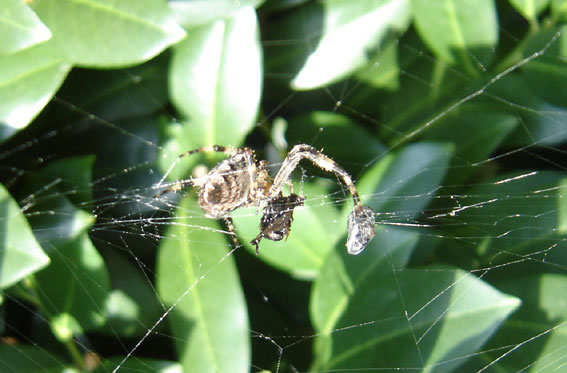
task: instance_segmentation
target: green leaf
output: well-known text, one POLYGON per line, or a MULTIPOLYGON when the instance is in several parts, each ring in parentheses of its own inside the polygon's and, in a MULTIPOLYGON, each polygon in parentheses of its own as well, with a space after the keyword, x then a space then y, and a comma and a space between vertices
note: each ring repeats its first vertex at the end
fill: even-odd
POLYGON ((51 50, 50 42, 46 42, 0 58, 0 140, 4 140, 17 131, 25 127, 45 106, 57 90, 70 69, 70 65, 66 64, 51 50))
POLYGON ((12 53, 29 47, 35 44, 48 40, 51 36, 51 32, 25 4, 20 0, 4 0, 0 8, 0 40, 3 40, 0 44, 0 53, 12 53))
POLYGON ((475 172, 479 172, 479 167, 502 143, 507 136, 518 127, 518 117, 503 110, 495 109, 492 105, 480 104, 462 104, 458 110, 454 110, 426 130, 423 136, 424 141, 438 141, 455 144, 455 152, 452 158, 450 170, 455 171, 448 175, 449 180, 446 184, 455 186, 475 172))
MULTIPOLYGON (((143 372, 166 373, 183 373, 183 368, 179 363, 165 360, 161 360, 148 358, 132 357, 124 362, 120 367, 120 371, 129 372, 143 372)), ((124 357, 118 357, 105 360, 102 363, 94 372, 106 373, 114 370, 122 361, 124 357)))
POLYGON ((356 177, 363 167, 385 151, 385 147, 371 134, 354 121, 347 117, 333 112, 313 111, 308 114, 297 116, 290 120, 286 135, 287 143, 296 144, 309 141, 310 145, 320 149, 324 149, 325 154, 335 159, 344 168, 356 177), (337 139, 341 139, 340 143, 337 139))
MULTIPOLYGON (((509 108, 512 113, 520 118, 522 123, 513 134, 506 139, 506 145, 514 147, 531 145, 535 143, 542 145, 553 145, 561 143, 567 139, 567 131, 565 130, 564 119, 567 114, 567 108, 553 105, 532 93, 527 84, 525 79, 516 75, 510 74, 496 83, 487 90, 492 97, 498 97, 498 101, 504 100, 510 104, 509 108)), ((554 83, 549 83, 552 88, 554 83)))
MULTIPOLYGON (((288 239, 279 241, 271 241, 264 238, 260 243, 260 259, 279 269, 288 272, 291 276, 301 279, 311 279, 317 274, 327 254, 342 236, 346 234, 347 222, 346 218, 341 220, 333 200, 329 198, 327 189, 312 183, 305 183, 300 186, 295 186, 294 191, 306 197, 305 207, 298 207, 294 209, 294 219, 288 239)), ((254 209, 241 209, 232 213, 238 237, 251 253, 255 253, 255 248, 248 242, 258 235, 261 211, 256 215, 254 209)), ((343 198, 348 198, 340 192, 336 197, 343 198)), ((352 210, 352 203, 348 201, 349 206, 352 210)))
POLYGON ((453 152, 453 147, 449 144, 421 142, 407 146, 394 155, 389 154, 364 173, 357 185, 359 193, 363 196, 364 203, 369 206, 376 212, 383 215, 388 219, 390 215, 405 221, 419 216, 421 212, 434 196, 443 179, 453 152))
POLYGON ((89 205, 92 200, 92 169, 95 159, 94 155, 65 158, 47 164, 41 171, 41 176, 46 178, 46 185, 55 180, 60 179, 61 181, 57 186, 63 190, 67 197, 79 207, 89 205))
POLYGON ((543 29, 528 41, 523 52, 525 58, 541 50, 545 50, 545 53, 531 61, 523 67, 526 81, 531 91, 537 96, 554 105, 560 106, 563 108, 567 108, 567 74, 567 25, 558 28, 554 27, 543 29))
POLYGON ((216 20, 224 19, 232 17, 241 9, 245 7, 250 7, 255 8, 266 0, 242 0, 235 2, 232 0, 216 0, 214 1, 170 1, 169 6, 173 11, 177 22, 187 29, 206 24, 216 20))
POLYGON ((99 328, 105 320, 105 312, 103 307, 110 292, 110 280, 103 260, 89 238, 86 232, 75 238, 51 248, 49 252, 51 260, 51 265, 37 274, 37 289, 43 308, 50 320, 53 333, 61 341, 67 341, 72 337, 93 329, 99 328))
MULTIPOLYGON (((332 252, 326 259, 313 285, 310 307, 311 320, 316 330, 324 334, 330 334, 332 330, 349 305, 350 299, 356 290, 364 284, 377 267, 385 266, 389 264, 388 260, 395 261, 396 268, 404 268, 418 241, 419 234, 396 228, 378 226, 376 239, 372 240, 360 257, 354 260, 342 247, 332 252)), ((385 271, 381 276, 389 276, 391 269, 385 271)))
MULTIPOLYGON (((28 219, 40 244, 47 250, 62 243, 66 243, 70 240, 75 239, 87 231, 88 227, 92 225, 95 219, 91 214, 74 206, 62 193, 56 190, 49 190, 43 196, 40 192, 38 195, 30 194, 32 196, 24 207, 28 215, 28 219)), ((41 190, 40 188, 51 184, 39 184, 40 186, 35 190, 41 190)), ((38 183, 42 179, 36 179, 38 183)), ((39 185, 31 182, 32 185, 39 185)))
POLYGON ((496 281, 496 285, 502 290, 521 299, 523 304, 501 328, 488 343, 483 354, 476 357, 466 365, 462 371, 478 371, 490 363, 490 369, 497 371, 520 371, 529 366, 529 372, 548 371, 560 371, 564 366, 564 360, 561 352, 567 344, 567 316, 565 304, 565 295, 567 291, 567 276, 560 274, 524 275, 511 277, 496 281), (503 345, 509 348, 502 349, 503 345))
POLYGON ((567 2, 563 0, 552 0, 551 3, 551 11, 554 16, 557 20, 565 22, 567 19, 567 2))
POLYGON ((68 371, 72 373, 71 367, 64 364, 64 360, 51 352, 37 345, 26 345, 2 343, 0 346, 0 370, 8 372, 20 372, 39 373, 68 371))
POLYGON ((18 205, 11 197, 4 187, 0 184, 0 287, 5 288, 19 281, 49 264, 49 258, 43 251, 33 234, 27 221, 21 211, 18 205))
POLYGON ((96 0, 38 0, 31 3, 35 12, 53 33, 53 38, 50 42, 52 48, 56 50, 63 60, 76 65, 92 67, 116 67, 129 65, 149 60, 171 45, 185 37, 185 32, 175 21, 165 1, 147 0, 124 0, 120 1, 96 0))
POLYGON ((173 306, 168 318, 180 361, 185 372, 203 372, 207 371, 230 372, 248 372, 250 365, 250 348, 248 318, 244 298, 235 265, 233 256, 228 254, 230 246, 216 221, 201 216, 201 211, 194 198, 188 197, 183 199, 179 205, 176 218, 168 228, 159 248, 157 268, 157 284, 159 296, 169 306, 173 306))
POLYGON ((492 0, 477 0, 472 2, 467 0, 448 0, 442 1, 412 0, 414 23, 420 36, 437 57, 449 64, 459 66, 468 74, 474 76, 483 71, 492 58, 498 39, 498 22, 495 4, 492 0))
POLYGON ((60 113, 50 112, 50 117, 58 119, 63 122, 84 118, 86 112, 106 121, 115 123, 119 120, 132 117, 139 117, 163 110, 164 106, 168 103, 166 79, 169 61, 169 53, 164 53, 146 63, 126 69, 114 70, 95 70, 73 69, 57 94, 58 99, 64 102, 68 102, 78 107, 81 111, 71 111, 66 107, 50 108, 54 110, 60 109, 60 113), (56 118, 54 114, 59 114, 56 118))
POLYGON ((384 251, 373 241, 362 255, 367 255, 367 260, 354 260, 340 250, 329 256, 314 286, 311 313, 313 320, 318 334, 315 346, 316 359, 312 370, 356 369, 361 367, 386 368, 392 367, 405 368, 425 367, 425 371, 433 369, 440 372, 452 371, 478 350, 508 315, 520 305, 519 299, 504 294, 493 288, 466 271, 445 267, 403 270, 405 263, 416 241, 416 236, 388 228, 377 234, 385 240, 384 251))
MULTIPOLYGON (((168 144, 175 156, 179 155, 178 150, 186 151, 200 146, 215 144, 239 146, 247 133, 253 128, 258 109, 262 79, 261 52, 257 19, 253 8, 247 7, 235 14, 233 18, 218 21, 192 30, 187 39, 175 47, 169 78, 172 101, 184 118, 182 128, 175 132, 174 144, 168 144)), ((167 161, 171 163, 171 157, 167 161)))
POLYGON ((383 89, 396 92, 400 87, 399 75, 401 70, 398 61, 398 42, 394 41, 384 46, 380 52, 365 66, 356 72, 355 75, 358 80, 367 84, 374 88, 383 89))
MULTIPOLYGON (((154 289, 145 274, 141 271, 139 266, 128 260, 122 255, 114 251, 106 251, 104 256, 113 286, 113 290, 108 296, 105 306, 107 320, 103 332, 111 336, 117 335, 130 337, 135 336, 141 337, 146 333, 149 326, 154 324, 164 312, 163 306, 158 302, 154 289)), ((160 329, 166 326, 160 324, 160 329)))
POLYGON ((478 246, 477 252, 483 263, 490 266, 517 260, 518 256, 529 254, 530 259, 499 270, 503 273, 509 271, 510 276, 521 268, 524 273, 558 270, 562 266, 567 266, 567 253, 565 240, 559 239, 560 225, 559 214, 562 210, 560 204, 564 191, 562 187, 564 174, 559 173, 541 172, 516 172, 512 174, 503 174, 496 179, 492 179, 469 190, 466 196, 459 196, 459 204, 463 206, 478 206, 483 208, 469 208, 459 212, 461 227, 457 233, 463 242, 470 240, 474 246, 478 246), (479 237, 486 237, 488 242, 483 245, 478 245, 479 237))
POLYGON ((304 65, 292 82, 292 87, 299 90, 312 89, 320 87, 342 79, 369 62, 372 51, 380 51, 382 44, 391 37, 390 33, 401 33, 408 27, 410 19, 410 7, 409 0, 366 0, 360 1, 336 0, 324 2, 322 29, 318 31, 319 40, 307 59, 304 65))
POLYGON ((513 7, 519 12, 527 19, 531 21, 536 20, 538 15, 545 9, 549 6, 550 0, 509 0, 513 7))

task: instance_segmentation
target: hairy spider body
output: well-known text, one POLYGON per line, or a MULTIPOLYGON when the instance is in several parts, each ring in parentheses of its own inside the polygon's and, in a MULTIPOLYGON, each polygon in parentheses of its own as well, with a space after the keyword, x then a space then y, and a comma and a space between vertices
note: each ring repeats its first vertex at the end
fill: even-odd
POLYGON ((301 144, 293 147, 286 157, 273 181, 269 176, 267 162, 256 160, 254 153, 250 148, 236 148, 213 145, 200 148, 181 154, 179 158, 195 153, 212 151, 225 153, 228 157, 211 169, 206 176, 194 179, 180 180, 171 187, 160 193, 156 197, 171 191, 176 191, 188 186, 199 186, 199 205, 208 217, 224 219, 236 246, 240 245, 235 233, 230 213, 238 208, 253 206, 263 209, 259 235, 250 242, 257 247, 255 252, 259 253, 259 243, 262 238, 278 241, 289 235, 293 218, 293 208, 303 205, 304 198, 293 193, 289 177, 302 159, 307 159, 323 170, 337 175, 349 190, 353 198, 354 208, 349 217, 347 245, 348 253, 359 254, 375 234, 374 227, 374 215, 370 208, 362 205, 355 186, 349 174, 330 158, 309 145, 301 144), (289 185, 291 194, 284 197, 282 191, 284 185, 289 185))
POLYGON ((200 187, 199 198, 199 204, 207 216, 214 218, 221 218, 225 217, 232 211, 238 208, 249 205, 255 199, 253 185, 257 178, 257 174, 256 166, 253 155, 247 148, 243 150, 222 161, 209 172, 201 185, 194 183, 200 187))

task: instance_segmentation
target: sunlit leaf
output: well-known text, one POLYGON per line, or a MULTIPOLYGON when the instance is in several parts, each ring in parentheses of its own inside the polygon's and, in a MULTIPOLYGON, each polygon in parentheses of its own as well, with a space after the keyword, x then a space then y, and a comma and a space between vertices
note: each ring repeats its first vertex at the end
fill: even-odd
POLYGON ((412 0, 414 22, 419 35, 438 58, 450 64, 459 66, 459 68, 472 75, 477 75, 479 71, 484 71, 486 66, 490 61, 494 53, 494 48, 498 40, 498 22, 495 4, 493 0, 477 0, 473 2, 462 0, 431 1, 425 0, 412 0))
POLYGON ((51 48, 50 42, 37 45, 15 53, 3 56, 0 60, 0 140, 6 139, 19 130, 23 128, 39 113, 52 97, 69 71, 70 66, 61 60, 51 48))
POLYGON ((558 20, 562 20, 563 21, 567 20, 567 3, 563 0, 552 0, 551 3, 551 9, 552 13, 558 20))
POLYGON ((18 205, 11 197, 6 189, 0 184, 0 251, 2 258, 0 265, 0 287, 5 288, 19 281, 49 264, 50 260, 39 245, 18 205))
POLYGON ((0 40, 3 40, 0 44, 0 53, 11 53, 31 46, 49 39, 51 36, 51 32, 25 4, 20 0, 4 0, 0 6, 0 40))
POLYGON ((322 23, 314 49, 307 59, 304 66, 292 82, 293 88, 302 90, 316 88, 339 80, 362 66, 370 60, 369 56, 375 51, 380 51, 381 43, 388 40, 392 33, 401 33, 407 28, 410 18, 410 7, 409 0, 376 0, 358 1, 339 0, 323 2, 322 17, 322 23))
POLYGON ((356 72, 355 75, 357 79, 376 88, 380 88, 394 91, 399 89, 400 84, 399 80, 400 68, 398 60, 398 42, 391 42, 382 49, 367 65, 356 72))
POLYGON ((105 0, 91 0, 87 1, 67 0, 52 1, 48 0, 36 0, 31 3, 32 8, 53 34, 52 47, 65 62, 91 67, 100 66, 124 66, 145 61, 153 57, 170 45, 176 43, 185 36, 185 32, 175 21, 165 1, 145 0, 123 0, 118 2, 105 0))
POLYGON ((228 237, 219 230, 219 224, 210 218, 205 218, 193 197, 187 197, 182 200, 177 210, 176 223, 170 226, 167 230, 159 248, 157 271, 157 283, 160 296, 167 306, 174 306, 168 318, 180 362, 186 372, 216 371, 221 372, 248 372, 250 361, 249 328, 245 302, 235 265, 233 256, 227 256, 230 246, 228 237))
POLYGON ((519 12, 528 20, 535 20, 540 13, 550 4, 550 0, 508 0, 514 7, 519 12))
MULTIPOLYGON (((173 137, 166 146, 175 155, 200 146, 214 144, 239 146, 249 131, 253 128, 259 105, 262 78, 261 53, 256 15, 253 8, 243 8, 231 18, 214 22, 192 30, 188 38, 175 48, 169 78, 172 101, 183 116, 182 128, 173 128, 170 134, 173 137)), ((174 158, 170 157, 164 161, 171 163, 174 158)))
POLYGON ((213 21, 232 17, 237 12, 244 7, 256 7, 266 0, 241 0, 237 2, 230 0, 183 0, 179 1, 170 1, 169 5, 173 11, 177 22, 187 29, 209 23, 213 21))
POLYGON ((105 360, 102 363, 94 372, 98 372, 102 373, 111 371, 120 366, 120 371, 129 372, 144 372, 167 373, 181 373, 184 371, 182 367, 179 363, 165 360, 135 357, 127 360, 121 364, 123 358, 118 357, 105 360))

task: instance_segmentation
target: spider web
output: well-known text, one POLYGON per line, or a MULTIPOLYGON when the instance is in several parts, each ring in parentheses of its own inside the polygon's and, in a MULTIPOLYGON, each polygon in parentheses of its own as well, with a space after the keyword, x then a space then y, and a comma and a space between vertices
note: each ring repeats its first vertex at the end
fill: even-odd
MULTIPOLYGON (((88 365, 104 371, 181 371, 181 364, 197 369, 212 355, 226 361, 248 361, 251 371, 490 371, 498 369, 520 371, 562 371, 567 363, 567 267, 564 237, 567 227, 565 160, 566 117, 564 107, 540 100, 518 99, 509 91, 528 88, 517 83, 517 76, 546 58, 565 62, 557 48, 563 31, 548 33, 538 47, 499 73, 486 73, 482 84, 465 89, 435 112, 424 114, 412 129, 388 121, 389 111, 402 110, 404 101, 391 101, 391 107, 377 109, 359 104, 369 88, 355 74, 314 93, 287 92, 283 97, 266 97, 258 127, 245 140, 276 173, 290 144, 306 143, 321 149, 352 173, 363 202, 375 209, 377 235, 360 256, 349 256, 344 248, 346 217, 353 205, 345 185, 304 161, 294 175, 293 191, 305 197, 305 207, 297 207, 288 241, 262 243, 259 257, 248 243, 258 232, 259 212, 252 208, 234 212, 237 235, 244 246, 233 248, 227 227, 203 216, 191 188, 156 198, 164 171, 171 167, 173 180, 204 164, 210 167, 219 158, 200 156, 178 162, 164 140, 173 122, 182 120, 159 91, 144 86, 144 81, 166 79, 152 67, 166 65, 168 56, 163 54, 144 68, 103 72, 75 70, 68 81, 79 82, 89 74, 100 74, 101 79, 136 81, 134 92, 127 92, 134 118, 108 120, 105 113, 78 98, 58 93, 33 126, 4 144, 0 153, 5 183, 53 263, 41 272, 4 292, 3 342, 0 363, 5 371, 17 371, 22 363, 39 371, 64 370, 78 353, 88 365), (495 130, 479 130, 486 151, 450 144, 461 123, 470 126, 478 122, 499 123, 495 130), (333 128, 318 123, 336 120, 335 114, 359 123, 351 138, 339 144, 333 128), (305 119, 293 121, 309 97, 320 112, 308 118, 313 127, 301 127, 305 119), (362 142, 370 151, 355 143, 375 136, 380 142, 362 142), (271 142, 262 137, 266 127, 271 131, 271 142), (224 352, 206 350, 229 344, 224 352), (203 335, 218 336, 205 344, 203 335), (60 121, 55 127, 50 118, 60 121)), ((407 35, 397 35, 393 43, 424 65, 443 65, 442 61, 407 35)), ((399 74, 407 84, 425 89, 449 89, 433 76, 429 80, 402 66, 399 74)), ((520 44, 522 36, 501 29, 512 49, 520 44)), ((277 49, 290 41, 264 39, 264 47, 277 49)), ((285 68, 265 72, 266 86, 273 79, 286 72, 285 68)), ((448 69, 447 74, 463 75, 458 67, 448 69)))

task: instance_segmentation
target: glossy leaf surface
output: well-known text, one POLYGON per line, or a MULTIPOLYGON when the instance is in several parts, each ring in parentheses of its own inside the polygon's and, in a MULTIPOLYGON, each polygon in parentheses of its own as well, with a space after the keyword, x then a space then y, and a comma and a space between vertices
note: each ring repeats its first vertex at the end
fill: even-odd
POLYGON ((212 219, 199 216, 199 208, 191 196, 183 199, 177 210, 177 223, 171 226, 166 238, 160 243, 157 274, 159 295, 168 307, 174 306, 169 316, 172 333, 175 337, 178 358, 186 372, 220 371, 243 372, 248 371, 250 358, 249 331, 246 308, 233 257, 228 255, 230 248, 226 235, 219 231, 219 224, 212 219))

